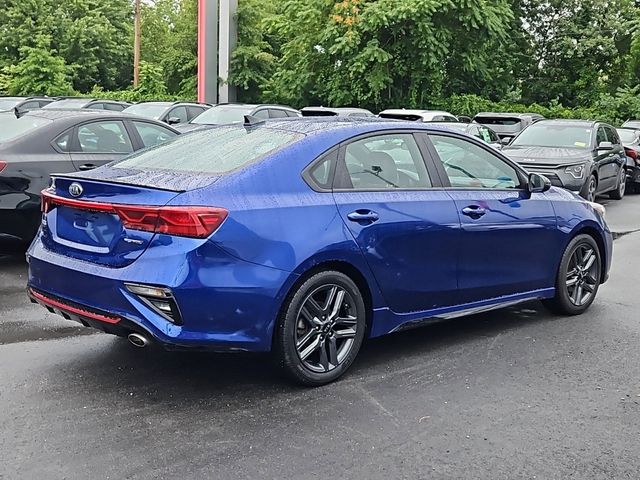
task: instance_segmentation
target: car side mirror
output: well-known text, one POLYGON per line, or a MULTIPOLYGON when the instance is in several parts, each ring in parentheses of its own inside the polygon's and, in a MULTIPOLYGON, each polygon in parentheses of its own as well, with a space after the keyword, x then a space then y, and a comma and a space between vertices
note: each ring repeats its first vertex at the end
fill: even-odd
POLYGON ((611 150, 613 149, 613 145, 612 143, 607 141, 602 141, 598 146, 598 150, 606 151, 611 150))
POLYGON ((181 122, 179 117, 169 117, 167 121, 167 122, 169 125, 173 125, 181 123, 181 122))
POLYGON ((542 175, 535 173, 530 173, 528 179, 527 185, 529 193, 542 193, 547 191, 551 188, 551 184, 550 180, 546 177, 542 175))
POLYGON ((504 138, 500 138, 499 142, 501 146, 506 146, 510 144, 512 140, 512 138, 508 137, 502 137, 504 138))

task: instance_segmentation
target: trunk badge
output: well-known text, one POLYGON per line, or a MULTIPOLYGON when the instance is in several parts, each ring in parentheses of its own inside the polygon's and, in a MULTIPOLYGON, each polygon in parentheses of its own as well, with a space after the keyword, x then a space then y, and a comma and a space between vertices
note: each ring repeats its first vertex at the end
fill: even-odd
POLYGON ((79 197, 83 192, 83 187, 78 183, 75 183, 75 182, 70 185, 68 190, 70 195, 74 197, 79 197))

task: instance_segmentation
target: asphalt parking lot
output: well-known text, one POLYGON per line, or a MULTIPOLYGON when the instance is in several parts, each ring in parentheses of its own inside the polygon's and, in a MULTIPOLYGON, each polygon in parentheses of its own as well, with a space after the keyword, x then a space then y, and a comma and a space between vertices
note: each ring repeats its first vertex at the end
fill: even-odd
POLYGON ((0 268, 0 478, 114 478, 205 478, 228 479, 287 478, 441 478, 636 479, 640 468, 640 340, 638 277, 640 266, 640 195, 630 195, 620 202, 606 201, 609 226, 617 233, 610 281, 602 287, 595 304, 584 316, 571 318, 553 316, 538 303, 454 320, 368 342, 351 371, 339 382, 317 389, 304 389, 287 385, 273 372, 266 356, 181 353, 134 349, 126 341, 77 326, 29 303, 25 296, 26 266, 18 248, 3 241, 0 268))

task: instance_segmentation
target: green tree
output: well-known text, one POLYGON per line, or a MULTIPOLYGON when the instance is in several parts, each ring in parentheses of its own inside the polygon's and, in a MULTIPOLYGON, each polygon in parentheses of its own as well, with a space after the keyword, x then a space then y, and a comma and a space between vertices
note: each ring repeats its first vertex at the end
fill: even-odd
POLYGON ((20 51, 21 47, 35 47, 37 37, 44 35, 51 38, 51 46, 71 69, 73 85, 76 90, 84 92, 90 90, 95 83, 107 89, 122 88, 130 84, 132 73, 132 5, 130 0, 0 0, 0 24, 2 32, 0 36, 0 65, 16 65, 20 60, 22 55, 20 51))
POLYGON ((56 51, 50 48, 51 38, 46 36, 38 36, 34 47, 25 46, 20 48, 19 52, 23 59, 15 65, 6 67, 3 70, 5 75, 4 79, 7 93, 11 95, 63 95, 73 93, 72 85, 69 79, 70 68, 65 63, 64 59, 56 55, 56 51))

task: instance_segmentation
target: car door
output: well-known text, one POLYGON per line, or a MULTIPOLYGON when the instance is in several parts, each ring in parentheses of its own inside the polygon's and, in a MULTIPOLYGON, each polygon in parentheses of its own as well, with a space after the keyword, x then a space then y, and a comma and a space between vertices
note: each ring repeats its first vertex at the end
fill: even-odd
POLYGON ((457 289, 456 266, 456 243, 459 232, 459 222, 454 203, 445 191, 438 187, 438 177, 431 164, 428 168, 415 136, 411 131, 394 131, 358 137, 341 146, 334 182, 333 195, 342 219, 365 257, 391 310, 397 313, 424 311, 453 304, 457 289))
POLYGON ((598 184, 597 193, 607 191, 613 188, 616 179, 615 175, 617 172, 615 167, 616 161, 616 156, 614 150, 610 149, 599 149, 599 145, 603 142, 610 142, 605 127, 601 125, 597 127, 596 138, 594 149, 594 160, 596 164, 598 179, 598 184))
POLYGON ((119 120, 101 120, 84 123, 74 128, 71 140, 71 158, 74 165, 78 170, 87 170, 92 169, 112 161, 120 159, 133 152, 132 141, 123 122, 119 120))
POLYGON ((429 133, 427 142, 447 192, 454 201, 461 225, 458 256, 458 272, 459 294, 457 302, 463 304, 553 287, 557 263, 555 251, 559 241, 557 234, 555 214, 552 205, 545 194, 530 194, 526 188, 526 174, 503 156, 489 146, 472 139, 445 133, 429 133))
POLYGON ((617 186, 620 175, 620 170, 623 169, 626 162, 626 155, 624 152, 624 148, 618 134, 613 127, 608 126, 604 126, 608 140, 612 145, 613 148, 605 158, 605 163, 607 170, 608 186, 612 189, 617 186))

